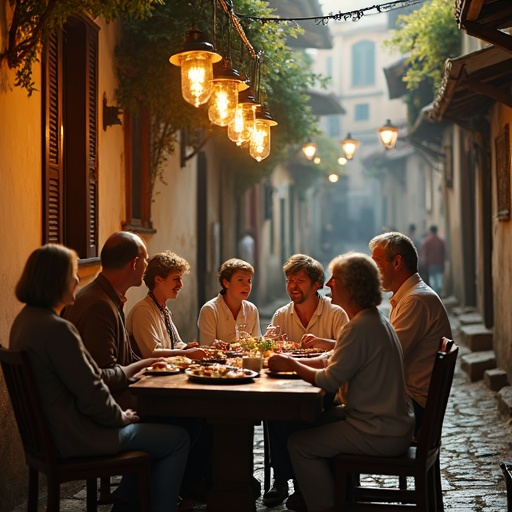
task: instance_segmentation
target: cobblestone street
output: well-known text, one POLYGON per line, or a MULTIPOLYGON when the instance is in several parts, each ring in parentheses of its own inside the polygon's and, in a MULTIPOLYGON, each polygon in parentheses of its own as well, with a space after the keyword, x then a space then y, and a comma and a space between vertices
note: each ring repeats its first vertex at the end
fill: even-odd
MULTIPOLYGON (((460 512, 505 512, 507 508, 507 499, 504 479, 500 467, 500 461, 512 459, 512 429, 511 420, 500 416, 494 392, 489 390, 482 381, 470 382, 465 373, 460 370, 460 358, 469 351, 466 347, 461 346, 450 399, 444 423, 443 433, 444 439, 441 455, 442 482, 445 510, 460 512)), ((62 512, 76 512, 85 510, 85 490, 81 488, 63 486, 62 512)), ((263 440, 261 427, 257 427, 255 433, 255 476, 263 483, 263 440)), ((267 510, 259 498, 256 503, 258 512, 268 511, 283 512, 287 510, 284 504, 267 510)), ((12 512, 24 512, 27 507, 23 503, 12 512)), ((205 504, 197 504, 194 510, 201 511, 207 510, 205 504)), ((110 506, 99 506, 100 512, 109 512, 110 506)), ((44 512, 44 499, 39 509, 44 512)), ((390 479, 387 483, 396 482, 390 479)), ((362 480, 372 482, 368 478, 362 480)))

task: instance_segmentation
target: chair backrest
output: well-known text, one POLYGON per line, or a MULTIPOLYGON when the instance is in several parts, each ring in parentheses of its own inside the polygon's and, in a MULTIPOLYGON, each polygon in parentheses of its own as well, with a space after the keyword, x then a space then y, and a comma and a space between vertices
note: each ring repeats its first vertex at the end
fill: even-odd
POLYGON ((27 463, 32 466, 36 460, 40 464, 49 465, 57 461, 57 452, 52 439, 46 419, 44 415, 28 354, 23 351, 13 351, 0 348, 0 361, 9 394, 22 442, 27 463))
POLYGON ((417 457, 427 457, 432 450, 437 450, 441 443, 442 430, 443 422, 451 389, 458 350, 458 346, 451 340, 443 337, 440 348, 436 355, 431 377, 423 421, 417 445, 417 457))

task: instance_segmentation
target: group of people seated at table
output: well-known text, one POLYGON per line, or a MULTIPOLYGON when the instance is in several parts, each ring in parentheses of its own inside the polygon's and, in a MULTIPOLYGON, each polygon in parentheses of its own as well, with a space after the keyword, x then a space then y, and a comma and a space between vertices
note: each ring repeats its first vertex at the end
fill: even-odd
MULTIPOLYGON (((254 338, 262 335, 257 307, 249 301, 255 268, 244 260, 233 258, 223 263, 218 273, 221 292, 201 307, 198 320, 199 342, 182 341, 166 302, 177 298, 190 267, 187 261, 169 250, 148 258, 147 246, 137 234, 122 231, 112 234, 101 249, 101 273, 78 292, 78 257, 74 251, 58 244, 47 244, 30 254, 16 289, 17 299, 26 304, 12 325, 9 348, 28 352, 60 457, 114 453, 135 448, 149 452, 152 458, 152 511, 177 510, 180 497, 209 487, 211 479, 208 457, 211 446, 211 432, 205 420, 190 418, 139 418, 129 385, 140 371, 165 357, 181 355, 200 360, 206 356, 204 347, 216 341, 235 342, 243 331, 254 338), (126 291, 145 282, 149 294, 132 307, 125 320, 126 291)), ((295 371, 302 379, 325 390, 324 412, 317 423, 268 421, 268 427, 274 485, 263 495, 263 503, 270 508, 286 501, 287 508, 294 511, 325 512, 334 510, 334 486, 329 459, 341 453, 393 456, 403 454, 420 428, 434 357, 443 336, 451 337, 450 325, 443 305, 437 294, 423 282, 417 271, 418 253, 409 237, 397 232, 381 234, 370 241, 371 256, 352 252, 335 257, 329 264, 331 299, 319 294, 326 281, 322 265, 308 255, 292 255, 283 266, 290 302, 277 310, 271 321, 292 341, 327 351, 320 356, 306 359, 277 353, 267 361, 271 371, 295 371), (379 309, 383 291, 392 292, 390 320, 379 309)), ((138 508, 136 482, 127 475, 116 490, 113 512, 129 512, 138 508)))

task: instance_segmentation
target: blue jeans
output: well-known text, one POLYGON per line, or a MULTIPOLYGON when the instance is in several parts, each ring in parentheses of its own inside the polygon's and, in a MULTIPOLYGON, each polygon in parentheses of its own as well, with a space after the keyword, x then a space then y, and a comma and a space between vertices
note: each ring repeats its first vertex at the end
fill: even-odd
MULTIPOLYGON (((188 434, 184 428, 178 426, 166 424, 136 423, 125 426, 119 430, 120 451, 139 450, 149 453, 151 460, 151 484, 152 512, 176 512, 179 494, 179 490, 187 461, 190 443, 188 434)), ((138 509, 138 488, 136 475, 125 475, 122 480, 116 492, 116 497, 138 509)))

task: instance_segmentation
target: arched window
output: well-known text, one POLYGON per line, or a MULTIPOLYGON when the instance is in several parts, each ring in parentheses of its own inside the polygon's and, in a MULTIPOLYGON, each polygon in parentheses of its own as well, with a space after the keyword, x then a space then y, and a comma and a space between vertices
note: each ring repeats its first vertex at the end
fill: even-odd
POLYGON ((375 84, 375 42, 364 40, 353 45, 352 50, 352 86, 356 87, 365 86, 371 86, 375 84))

